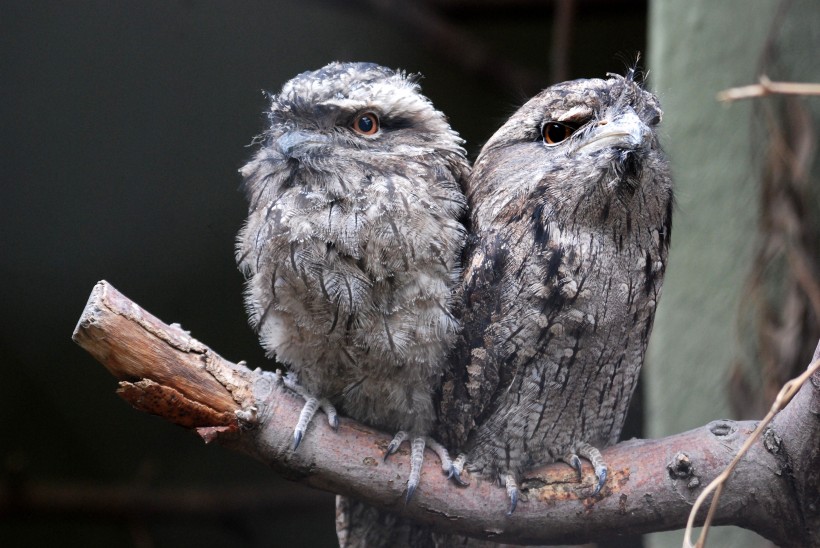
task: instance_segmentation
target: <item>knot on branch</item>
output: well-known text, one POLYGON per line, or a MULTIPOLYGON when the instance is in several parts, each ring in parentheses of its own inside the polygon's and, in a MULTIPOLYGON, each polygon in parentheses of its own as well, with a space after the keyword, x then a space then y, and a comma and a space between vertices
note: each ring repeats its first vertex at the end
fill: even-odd
POLYGON ((724 420, 717 420, 709 423, 709 430, 714 436, 719 437, 728 438, 737 432, 737 427, 734 421, 724 420))
POLYGON ((690 489, 694 489, 700 485, 700 479, 696 476, 696 471, 689 456, 686 453, 678 452, 667 466, 667 469, 670 477, 673 481, 682 480, 688 480, 686 487, 690 489))

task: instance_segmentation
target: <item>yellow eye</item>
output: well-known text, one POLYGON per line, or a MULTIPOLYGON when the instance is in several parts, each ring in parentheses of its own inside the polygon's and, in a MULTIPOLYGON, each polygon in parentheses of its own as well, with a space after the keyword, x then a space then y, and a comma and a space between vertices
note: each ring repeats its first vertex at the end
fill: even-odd
POLYGON ((577 128, 564 123, 551 121, 544 124, 542 128, 542 136, 546 145, 556 145, 570 137, 577 128))
POLYGON ((356 132, 367 136, 375 135, 379 130, 379 119, 377 115, 371 112, 367 112, 357 116, 353 123, 352 129, 356 132))

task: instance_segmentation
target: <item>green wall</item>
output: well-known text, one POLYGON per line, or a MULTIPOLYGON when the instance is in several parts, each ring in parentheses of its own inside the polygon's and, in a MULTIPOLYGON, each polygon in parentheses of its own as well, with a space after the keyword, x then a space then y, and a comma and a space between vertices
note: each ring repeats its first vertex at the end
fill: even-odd
MULTIPOLYGON (((647 427, 650 438, 688 430, 719 418, 731 418, 727 395, 727 375, 735 357, 744 352, 738 337, 738 319, 757 229, 763 125, 754 115, 752 100, 720 105, 714 97, 719 90, 757 82, 761 52, 780 3, 768 0, 694 1, 651 0, 649 18, 649 84, 659 94, 664 109, 665 143, 674 168, 678 205, 674 222, 671 256, 646 368, 647 427)), ((776 41, 776 59, 769 76, 782 80, 820 81, 820 5, 812 0, 792 2, 776 41)), ((711 546, 753 546, 750 534, 735 528, 726 528, 709 537, 711 546)), ((653 546, 681 546, 681 532, 655 535, 653 546)), ((816 127, 820 127, 820 100, 810 99, 816 127)))

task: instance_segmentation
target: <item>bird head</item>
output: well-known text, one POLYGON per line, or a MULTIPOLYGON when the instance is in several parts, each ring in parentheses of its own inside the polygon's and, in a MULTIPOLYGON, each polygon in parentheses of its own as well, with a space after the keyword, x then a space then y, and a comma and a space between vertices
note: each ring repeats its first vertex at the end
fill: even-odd
POLYGON ((288 81, 279 93, 270 96, 271 104, 268 114, 270 126, 265 135, 265 143, 275 154, 274 158, 306 169, 321 170, 337 170, 336 160, 363 161, 371 162, 374 155, 385 157, 390 156, 415 157, 437 152, 448 152, 463 155, 462 140, 450 127, 445 116, 420 92, 417 75, 410 75, 370 63, 344 63, 334 62, 318 70, 305 72, 288 81))
POLYGON ((625 218, 636 214, 650 215, 645 206, 651 206, 653 219, 667 214, 666 206, 671 200, 671 184, 668 165, 657 138, 657 127, 663 116, 656 97, 635 80, 630 72, 626 77, 611 75, 606 79, 586 79, 564 82, 547 88, 522 106, 487 142, 476 161, 468 186, 468 196, 472 202, 481 203, 484 211, 474 213, 475 223, 487 225, 499 215, 513 215, 509 208, 524 201, 554 222, 570 225, 597 226, 614 223, 626 229, 625 218))

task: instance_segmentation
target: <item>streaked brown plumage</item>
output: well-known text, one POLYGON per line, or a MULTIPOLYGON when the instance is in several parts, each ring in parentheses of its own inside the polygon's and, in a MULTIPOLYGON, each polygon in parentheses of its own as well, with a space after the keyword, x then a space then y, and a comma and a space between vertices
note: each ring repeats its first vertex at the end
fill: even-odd
MULTIPOLYGON (((458 134, 451 130, 446 119, 419 91, 416 78, 368 63, 332 63, 318 70, 297 75, 271 98, 270 127, 261 138, 261 148, 241 171, 250 205, 248 220, 238 236, 237 259, 247 278, 246 302, 251 322, 268 354, 293 370, 299 384, 289 383, 309 400, 293 438, 297 447, 317 405, 324 408, 333 424, 336 408, 354 419, 382 429, 409 434, 413 450, 408 499, 417 483, 424 449, 435 418, 433 396, 459 326, 451 311, 460 278, 458 262, 466 231, 458 221, 466 206, 460 183, 470 170, 458 134)), ((450 465, 443 448, 434 446, 448 470, 450 465)), ((398 434, 387 453, 395 451, 403 438, 398 434)))
POLYGON ((580 471, 579 455, 593 461, 598 482, 591 493, 596 494, 606 479, 606 467, 597 449, 617 442, 644 357, 667 260, 673 202, 669 165, 658 143, 656 128, 662 115, 656 98, 634 81, 632 71, 626 76, 565 82, 546 89, 520 108, 483 147, 466 186, 471 217, 472 244, 465 264, 463 334, 458 356, 443 385, 439 437, 455 447, 466 447, 468 467, 507 486, 513 511, 518 498, 520 474, 533 466, 563 459, 580 471))

